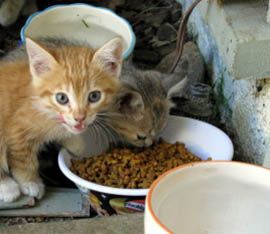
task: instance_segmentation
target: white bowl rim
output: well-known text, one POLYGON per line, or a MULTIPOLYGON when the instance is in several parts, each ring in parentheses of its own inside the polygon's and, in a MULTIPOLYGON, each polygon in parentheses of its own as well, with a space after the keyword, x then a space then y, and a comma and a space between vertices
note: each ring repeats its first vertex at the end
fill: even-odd
MULTIPOLYGON (((197 119, 193 119, 195 118, 181 116, 173 115, 169 115, 170 118, 174 119, 178 119, 180 118, 185 120, 197 122, 209 127, 213 128, 214 129, 226 138, 228 143, 228 154, 229 156, 227 160, 229 161, 233 159, 234 151, 234 146, 230 137, 221 129, 214 125, 204 121, 197 119)), ((212 160, 215 161, 227 161, 225 160, 212 160)))
POLYGON ((25 23, 21 29, 20 32, 21 43, 24 44, 25 42, 25 32, 27 28, 33 19, 37 16, 52 9, 66 7, 82 6, 83 7, 94 8, 110 14, 112 14, 112 16, 117 18, 121 21, 128 27, 128 31, 130 32, 131 40, 130 44, 128 46, 127 50, 124 52, 123 57, 125 59, 131 54, 134 49, 136 41, 136 37, 132 28, 129 22, 124 18, 116 14, 116 13, 109 9, 104 7, 97 7, 90 4, 82 3, 74 3, 72 4, 58 4, 50 6, 41 11, 38 11, 30 15, 27 19, 25 23))
POLYGON ((175 168, 173 168, 168 171, 164 173, 155 180, 150 187, 148 193, 146 197, 145 203, 149 211, 150 215, 154 220, 157 225, 165 232, 169 234, 174 233, 164 225, 158 218, 153 210, 151 202, 153 193, 155 189, 161 181, 165 179, 168 175, 172 174, 179 170, 185 169, 186 168, 190 168, 202 165, 209 164, 213 164, 222 165, 226 164, 243 165, 249 167, 254 167, 265 170, 269 173, 270 171, 268 168, 259 165, 247 163, 248 162, 235 161, 215 160, 211 161, 203 161, 190 163, 181 165, 175 168))
POLYGON ((64 175, 76 184, 90 190, 94 190, 94 191, 103 193, 116 195, 131 196, 146 196, 147 193, 149 189, 131 189, 117 188, 106 186, 91 182, 80 177, 71 172, 71 171, 66 164, 64 159, 67 155, 71 155, 66 149, 62 148, 59 153, 58 160, 58 164, 60 168, 60 169, 64 175))

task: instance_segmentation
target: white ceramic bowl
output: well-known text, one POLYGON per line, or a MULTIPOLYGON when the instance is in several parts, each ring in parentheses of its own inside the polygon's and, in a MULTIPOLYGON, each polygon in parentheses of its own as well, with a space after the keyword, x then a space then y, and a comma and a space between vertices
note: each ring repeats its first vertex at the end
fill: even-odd
POLYGON ((182 234, 264 234, 270 233, 270 205, 269 201, 270 193, 270 170, 250 164, 235 162, 208 161, 210 162, 203 162, 187 164, 171 170, 159 177, 151 186, 146 199, 145 224, 145 234, 163 234, 167 233, 182 234))
MULTIPOLYGON (((165 140, 171 143, 178 141, 185 143, 189 150, 204 160, 210 156, 214 160, 231 160, 233 156, 233 146, 229 137, 223 132, 217 128, 207 123, 189 118, 182 117, 170 116, 167 125, 160 135, 165 140)), ((96 184, 83 179, 72 173, 69 168, 70 164, 71 155, 66 149, 62 149, 59 154, 58 162, 61 170, 68 178, 76 184, 83 193, 97 192, 102 193, 102 197, 110 195, 128 197, 132 197, 141 203, 144 199, 149 189, 125 189, 109 187, 96 184)), ((94 149, 94 145, 90 148, 94 149)), ((98 198, 100 197, 97 193, 98 198)))
POLYGON ((105 44, 108 41, 117 36, 123 37, 124 43, 124 50, 123 57, 126 58, 132 53, 135 45, 135 35, 129 23, 123 18, 117 15, 111 10, 105 8, 90 6, 92 5, 77 3, 79 4, 59 5, 51 6, 40 12, 35 13, 29 17, 21 30, 21 41, 25 43, 25 37, 28 36, 34 39, 41 37, 62 37, 86 42, 93 48, 98 48, 105 44))

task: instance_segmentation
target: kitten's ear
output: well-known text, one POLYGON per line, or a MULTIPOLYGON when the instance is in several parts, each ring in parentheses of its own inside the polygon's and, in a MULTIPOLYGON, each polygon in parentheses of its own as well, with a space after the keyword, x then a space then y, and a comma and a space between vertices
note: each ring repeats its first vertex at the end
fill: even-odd
POLYGON ((39 77, 40 77, 46 73, 49 72, 58 64, 54 57, 40 45, 29 38, 26 38, 26 48, 29 60, 30 69, 31 73, 34 78, 39 77))
POLYGON ((122 39, 118 38, 116 38, 111 40, 95 52, 92 62, 96 64, 107 71, 107 72, 115 77, 119 77, 121 72, 122 62, 123 44, 122 39))
POLYGON ((185 78, 168 89, 167 94, 167 98, 170 99, 174 97, 185 97, 187 93, 188 79, 186 76, 185 78))
POLYGON ((129 118, 133 118, 138 121, 139 120, 143 117, 144 108, 144 104, 143 100, 141 96, 138 92, 134 91, 125 91, 127 92, 122 92, 118 95, 116 100, 117 104, 117 108, 120 113, 123 114, 129 118))

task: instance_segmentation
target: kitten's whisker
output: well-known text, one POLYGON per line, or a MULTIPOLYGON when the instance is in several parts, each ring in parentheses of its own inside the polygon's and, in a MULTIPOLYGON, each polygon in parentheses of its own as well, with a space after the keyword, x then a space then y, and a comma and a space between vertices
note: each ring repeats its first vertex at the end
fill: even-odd
POLYGON ((94 134, 95 143, 96 141, 99 145, 99 138, 98 140, 99 136, 98 138, 99 134, 99 132, 95 123, 92 125, 92 129, 94 134))
POLYGON ((97 116, 104 117, 109 117, 114 116, 118 117, 122 115, 119 113, 105 112, 102 113, 98 113, 97 116))
POLYGON ((101 149, 104 149, 104 145, 106 142, 106 144, 108 143, 109 145, 110 137, 111 137, 109 133, 108 135, 100 125, 99 121, 96 118, 95 125, 95 130, 96 128, 99 134, 98 137, 99 135, 100 139, 98 139, 98 147, 99 145, 101 149))
POLYGON ((99 121, 97 118, 96 123, 100 129, 100 130, 104 132, 106 137, 107 137, 108 140, 109 138, 109 142, 111 138, 111 134, 108 133, 101 123, 100 120, 99 121))
POLYGON ((120 144, 118 143, 122 141, 122 137, 120 137, 120 135, 115 132, 110 126, 109 123, 107 123, 103 120, 100 121, 101 123, 105 128, 105 131, 107 128, 107 130, 111 135, 112 141, 115 147, 116 146, 120 144))
POLYGON ((94 124, 92 124, 88 126, 88 130, 91 137, 91 139, 93 135, 93 139, 95 137, 94 133, 93 130, 94 132, 93 125, 94 124))
POLYGON ((93 130, 94 138, 95 139, 99 138, 98 137, 98 131, 96 129, 96 124, 92 124, 91 126, 91 130, 93 130))
POLYGON ((96 121, 92 124, 91 129, 92 131, 93 129, 95 140, 96 138, 97 147, 99 150, 98 153, 103 153, 99 151, 101 150, 100 149, 104 149, 103 145, 102 144, 104 143, 102 139, 102 135, 103 136, 101 131, 100 130, 99 126, 97 125, 96 121))
POLYGON ((106 124, 106 123, 101 120, 98 120, 97 122, 101 128, 102 128, 106 135, 107 136, 108 136, 110 141, 113 145, 117 145, 117 141, 114 135, 113 131, 111 131, 109 130, 107 125, 106 124))

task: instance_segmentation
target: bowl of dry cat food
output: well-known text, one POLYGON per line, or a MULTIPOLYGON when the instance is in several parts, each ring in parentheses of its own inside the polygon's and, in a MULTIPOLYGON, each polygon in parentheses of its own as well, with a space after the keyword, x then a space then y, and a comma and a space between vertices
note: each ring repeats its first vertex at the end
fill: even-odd
POLYGON ((152 146, 145 148, 115 148, 101 154, 80 159, 73 155, 65 149, 60 150, 58 160, 59 166, 64 175, 76 184, 80 191, 88 196, 90 201, 91 206, 100 216, 137 212, 143 212, 145 208, 145 197, 151 185, 157 178, 171 169, 185 164, 203 161, 220 160, 231 160, 233 156, 233 146, 231 140, 224 132, 212 125, 201 121, 183 117, 170 116, 167 125, 157 138, 158 139, 152 146))
POLYGON ((233 161, 229 162, 221 161, 210 161, 206 162, 200 162, 183 165, 167 172, 158 178, 151 186, 147 195, 146 202, 144 234, 165 234, 172 233, 195 234, 199 233, 216 234, 264 234, 269 233, 270 227, 269 219, 270 213, 269 199, 270 195, 270 170, 257 165, 233 161))
POLYGON ((70 41, 87 43, 89 45, 94 49, 99 48, 107 42, 116 37, 121 37, 123 40, 123 44, 124 48, 123 57, 126 58, 132 53, 135 45, 136 38, 131 26, 128 21, 114 13, 113 11, 105 8, 92 6, 88 4, 78 3, 73 4, 64 5, 57 5, 51 6, 42 11, 35 13, 28 18, 21 30, 21 40, 24 44, 26 36, 34 39, 51 37, 49 38, 63 38, 70 41))

